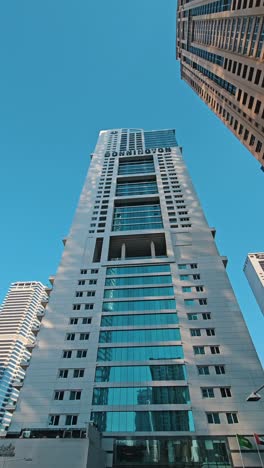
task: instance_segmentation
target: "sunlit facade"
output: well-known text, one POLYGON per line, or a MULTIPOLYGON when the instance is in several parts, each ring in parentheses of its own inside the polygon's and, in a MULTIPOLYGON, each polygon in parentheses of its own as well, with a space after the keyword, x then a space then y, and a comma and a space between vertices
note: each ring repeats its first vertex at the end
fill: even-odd
POLYGON ((264 316, 264 252, 259 252, 257 253, 252 253, 248 254, 244 267, 244 272, 258 304, 264 316))
POLYGON ((264 57, 264 9, 262 0, 196 0, 178 0, 177 23, 177 56, 181 64, 181 77, 198 95, 246 147, 259 162, 264 167, 264 69, 263 65, 264 57))
MULTIPOLYGON (((82 437, 90 420, 102 434, 104 447, 107 452, 106 467, 121 468, 125 466, 193 466, 228 467, 241 464, 235 434, 250 434, 263 431, 262 402, 249 407, 245 396, 263 382, 263 373, 224 268, 228 260, 218 254, 214 239, 215 232, 207 223, 187 170, 173 130, 149 131, 130 129, 101 131, 99 137, 57 274, 52 279, 53 286, 39 338, 9 433, 10 437, 18 437, 26 428, 32 438, 49 438, 82 437)), ((257 451, 248 454, 258 467, 257 451)))

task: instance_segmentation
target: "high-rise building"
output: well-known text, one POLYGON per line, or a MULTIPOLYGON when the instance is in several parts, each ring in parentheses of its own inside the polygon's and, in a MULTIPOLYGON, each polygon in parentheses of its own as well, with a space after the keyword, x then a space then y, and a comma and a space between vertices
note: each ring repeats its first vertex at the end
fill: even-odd
POLYGON ((40 323, 43 313, 43 307, 42 303, 47 300, 46 288, 39 282, 17 282, 12 283, 0 309, 0 432, 8 429, 16 404, 21 386, 24 379, 25 373, 30 361, 31 353, 36 343, 36 336, 40 328, 40 323))
POLYGON ((198 1, 178 0, 177 25, 177 56, 181 64, 181 78, 186 81, 208 106, 225 124, 247 148, 258 161, 264 166, 264 49, 264 17, 263 0, 204 0, 198 1))
POLYGON ((264 314, 264 252, 259 253, 249 253, 246 259, 244 268, 244 272, 246 276, 252 290, 255 296, 257 302, 263 314, 264 314))
MULTIPOLYGON (((263 372, 227 276, 225 268, 227 260, 219 254, 214 241, 214 230, 209 227, 187 171, 173 130, 147 131, 132 129, 101 131, 91 162, 88 174, 60 264, 53 285, 42 326, 8 436, 18 438, 24 429, 34 445, 39 438, 63 437, 70 433, 74 437, 82 436, 89 421, 93 421, 102 434, 104 447, 107 452, 107 467, 140 466, 158 464, 162 466, 215 466, 228 467, 241 465, 236 433, 250 438, 254 432, 263 433, 263 402, 246 403, 246 396, 263 383, 263 372)), ((244 462, 259 467, 259 459, 254 446, 252 451, 243 454, 244 462)), ((76 468, 87 466, 76 461, 76 468)))

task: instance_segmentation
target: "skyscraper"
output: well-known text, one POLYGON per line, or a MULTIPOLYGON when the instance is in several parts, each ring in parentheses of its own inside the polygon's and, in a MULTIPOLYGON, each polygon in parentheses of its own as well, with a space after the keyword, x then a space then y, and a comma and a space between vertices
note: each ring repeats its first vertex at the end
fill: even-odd
POLYGON ((264 252, 258 253, 249 253, 245 262, 244 271, 251 288, 255 296, 257 302, 263 314, 264 314, 264 252))
MULTIPOLYGON (((245 400, 247 395, 263 382, 263 373, 225 270, 227 259, 219 255, 214 240, 214 230, 209 228, 177 144, 174 130, 146 131, 135 129, 116 129, 101 132, 95 150, 58 271, 55 277, 43 324, 8 436, 17 438, 25 428, 35 441, 41 437, 64 437, 64 432, 82 433, 90 419, 99 428, 108 457, 106 467, 116 467, 158 464, 184 467, 194 463, 201 467, 210 462, 225 467, 241 465, 235 434, 249 435, 263 432, 262 401, 250 406, 245 400)), ((245 454, 258 467, 257 452, 245 454)))
POLYGON ((264 70, 263 66, 264 52, 264 21, 263 2, 259 0, 203 0, 198 2, 183 0, 178 0, 177 25, 177 57, 181 63, 181 76, 247 148, 263 167, 264 163, 264 70))
POLYGON ((0 347, 1 351, 0 358, 1 371, 0 378, 0 431, 6 431, 10 423, 24 378, 26 370, 29 364, 32 350, 35 346, 36 342, 36 336, 40 328, 40 323, 43 313, 43 309, 42 302, 47 300, 47 296, 45 288, 40 282, 17 282, 11 284, 9 291, 0 309, 0 347))

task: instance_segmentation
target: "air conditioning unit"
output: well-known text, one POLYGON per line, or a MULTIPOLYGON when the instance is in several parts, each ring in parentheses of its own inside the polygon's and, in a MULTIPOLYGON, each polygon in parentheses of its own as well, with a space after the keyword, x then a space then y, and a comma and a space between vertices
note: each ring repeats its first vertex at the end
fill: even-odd
POLYGON ((24 430, 22 433, 22 438, 30 438, 31 434, 31 431, 29 430, 24 430))

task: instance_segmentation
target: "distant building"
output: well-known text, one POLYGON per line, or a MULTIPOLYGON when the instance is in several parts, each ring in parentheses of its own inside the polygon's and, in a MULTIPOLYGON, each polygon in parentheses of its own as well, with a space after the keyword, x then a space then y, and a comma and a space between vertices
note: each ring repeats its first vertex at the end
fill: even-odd
POLYGON ((44 309, 42 302, 47 300, 47 296, 45 288, 40 282, 18 282, 12 283, 5 299, 0 309, 0 432, 8 429, 16 404, 20 389, 22 387, 26 369, 29 364, 32 349, 34 348, 36 341, 36 336, 40 327, 40 322, 44 309))
POLYGON ((263 314, 264 314, 264 252, 260 253, 252 253, 248 254, 245 264, 244 268, 244 272, 246 276, 252 290, 255 296, 257 302, 263 314))
POLYGON ((264 15, 263 0, 202 0, 198 1, 178 0, 177 25, 177 56, 181 64, 181 76, 236 136, 263 166, 264 162, 264 49, 264 15))

